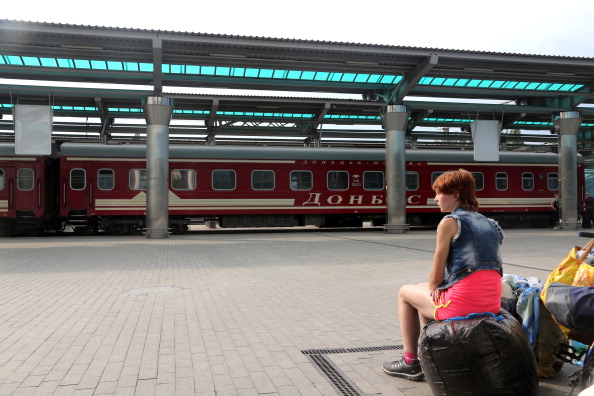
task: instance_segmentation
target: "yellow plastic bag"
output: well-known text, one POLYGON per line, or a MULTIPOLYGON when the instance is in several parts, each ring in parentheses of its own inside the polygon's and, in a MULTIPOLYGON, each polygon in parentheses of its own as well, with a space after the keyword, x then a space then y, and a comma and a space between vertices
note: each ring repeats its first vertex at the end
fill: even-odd
POLYGON ((569 285, 578 286, 591 286, 594 279, 594 267, 584 263, 583 261, 590 253, 594 247, 594 239, 592 239, 583 248, 576 246, 573 248, 562 262, 552 271, 544 285, 540 295, 542 302, 546 301, 546 293, 551 282, 557 282, 569 285), (576 258, 577 252, 580 252, 580 258, 576 258), (589 284, 583 284, 589 282, 589 284), (574 284, 575 282, 579 284, 574 284))
MULTIPOLYGON (((583 262, 594 248, 594 239, 591 239, 583 248, 576 246, 572 249, 564 260, 552 271, 544 285, 540 295, 542 302, 546 304, 546 295, 549 285, 554 282, 557 282, 572 286, 579 286, 583 287, 594 286, 594 267, 588 264, 583 262), (579 253, 579 258, 575 257, 579 253)), ((569 329, 557 322, 557 323, 563 334, 569 338, 582 342, 583 335, 569 329)))
POLYGON ((582 263, 577 270, 571 285, 574 286, 580 286, 585 287, 594 286, 594 267, 586 263, 582 263))

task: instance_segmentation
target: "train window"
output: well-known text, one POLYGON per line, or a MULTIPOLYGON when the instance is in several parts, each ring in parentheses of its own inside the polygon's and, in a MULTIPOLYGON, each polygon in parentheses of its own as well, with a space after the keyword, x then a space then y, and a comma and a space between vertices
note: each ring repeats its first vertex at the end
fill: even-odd
POLYGON ((146 190, 147 186, 147 174, 146 169, 131 169, 129 172, 129 188, 132 190, 146 190))
POLYGON ((270 170, 256 170, 252 172, 251 181, 252 185, 252 189, 257 190, 273 190, 275 187, 275 175, 274 171, 270 170))
POLYGON ((445 172, 433 172, 431 176, 431 186, 433 186, 433 184, 438 177, 445 172))
POLYGON ((174 169, 171 173, 171 188, 174 190, 196 190, 196 174, 195 170, 189 169, 174 169))
POLYGON ((236 175, 235 171, 231 170, 213 170, 212 175, 212 188, 215 190, 234 190, 236 187, 236 175))
POLYGON ((479 191, 484 189, 484 176, 482 173, 478 172, 471 172, 475 181, 475 188, 478 192, 479 191))
POLYGON ((328 190, 347 190, 349 187, 349 176, 348 172, 344 171, 329 171, 327 174, 327 186, 328 190))
POLYGON ((559 189, 558 174, 559 173, 549 173, 547 176, 547 186, 549 190, 551 190, 555 191, 559 189))
POLYGON ((523 190, 529 191, 534 189, 534 176, 533 174, 528 172, 524 172, 522 175, 522 186, 523 190))
POLYGON ((313 186, 313 176, 311 171, 291 171, 290 176, 290 188, 293 190, 311 190, 313 186))
MULTIPOLYGON (((475 188, 478 192, 479 191, 484 189, 484 175, 480 172, 471 172, 475 181, 475 188)), ((444 172, 433 172, 432 175, 432 187, 435 180, 442 174, 446 172, 444 172)))
POLYGON ((0 190, 2 190, 4 189, 5 179, 5 174, 3 169, 0 169, 0 190))
POLYGON ((29 191, 33 189, 34 185, 34 173, 32 169, 28 168, 23 168, 18 170, 17 175, 17 189, 24 191, 29 191))
POLYGON ((417 172, 409 171, 411 172, 406 172, 406 190, 409 191, 413 191, 418 189, 419 187, 419 177, 417 172))
POLYGON ((384 173, 379 171, 367 171, 363 173, 363 188, 366 190, 375 191, 379 191, 384 189, 384 173))
POLYGON ((86 173, 84 169, 78 168, 74 168, 76 169, 71 169, 70 174, 70 188, 73 190, 83 190, 86 186, 86 173))
POLYGON ((508 186, 508 177, 507 173, 503 172, 497 172, 495 176, 496 180, 496 189, 499 190, 507 190, 508 186))
POLYGON ((17 188, 22 191, 29 191, 33 190, 34 186, 34 173, 33 169, 27 168, 23 168, 18 170, 17 175, 17 188))
POLYGON ((115 175, 113 169, 99 169, 97 177, 97 185, 100 190, 113 190, 115 183, 115 175))

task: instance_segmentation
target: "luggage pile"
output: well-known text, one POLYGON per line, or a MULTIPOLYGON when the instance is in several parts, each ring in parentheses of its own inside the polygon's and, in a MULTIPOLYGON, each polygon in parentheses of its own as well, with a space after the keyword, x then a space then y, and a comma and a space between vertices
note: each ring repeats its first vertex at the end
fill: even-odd
POLYGON ((515 275, 505 274, 503 278, 502 309, 500 315, 484 314, 475 314, 462 318, 455 318, 444 321, 432 321, 423 328, 419 343, 419 355, 424 373, 435 395, 536 395, 538 391, 538 377, 554 377, 566 361, 583 366, 570 377, 571 395, 576 386, 586 394, 594 391, 594 357, 592 352, 594 344, 594 262, 594 238, 582 248, 575 246, 544 283, 535 278, 526 279, 515 275), (574 354, 575 348, 582 348, 583 352, 578 356, 574 354))

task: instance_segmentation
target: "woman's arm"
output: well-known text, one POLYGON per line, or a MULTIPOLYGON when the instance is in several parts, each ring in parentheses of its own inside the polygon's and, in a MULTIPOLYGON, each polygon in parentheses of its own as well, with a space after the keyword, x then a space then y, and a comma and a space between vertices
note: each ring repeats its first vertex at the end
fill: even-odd
POLYGON ((458 231, 458 224, 456 219, 450 217, 442 219, 437 228, 437 235, 436 246, 433 263, 428 282, 430 290, 433 291, 440 285, 444 278, 445 267, 447 258, 450 248, 450 243, 458 231))

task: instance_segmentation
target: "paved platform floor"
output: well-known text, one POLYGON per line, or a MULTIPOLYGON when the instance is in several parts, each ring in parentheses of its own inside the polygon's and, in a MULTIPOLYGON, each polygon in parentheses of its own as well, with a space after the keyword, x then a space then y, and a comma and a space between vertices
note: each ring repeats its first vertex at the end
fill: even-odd
MULTIPOLYGON (((333 395, 431 395, 427 382, 416 383, 384 375, 381 362, 401 357, 401 342, 396 311, 396 292, 403 283, 426 281, 434 249, 435 231, 412 231, 406 234, 386 234, 381 231, 334 232, 321 230, 284 232, 199 232, 158 240, 135 236, 73 236, 0 238, 0 395, 242 395, 333 395)), ((543 230, 508 230, 503 248, 504 272, 545 279, 573 245, 586 243, 575 231, 543 230)), ((554 380, 541 380, 539 395, 565 395, 569 390, 565 377, 578 368, 567 364, 554 380)))

